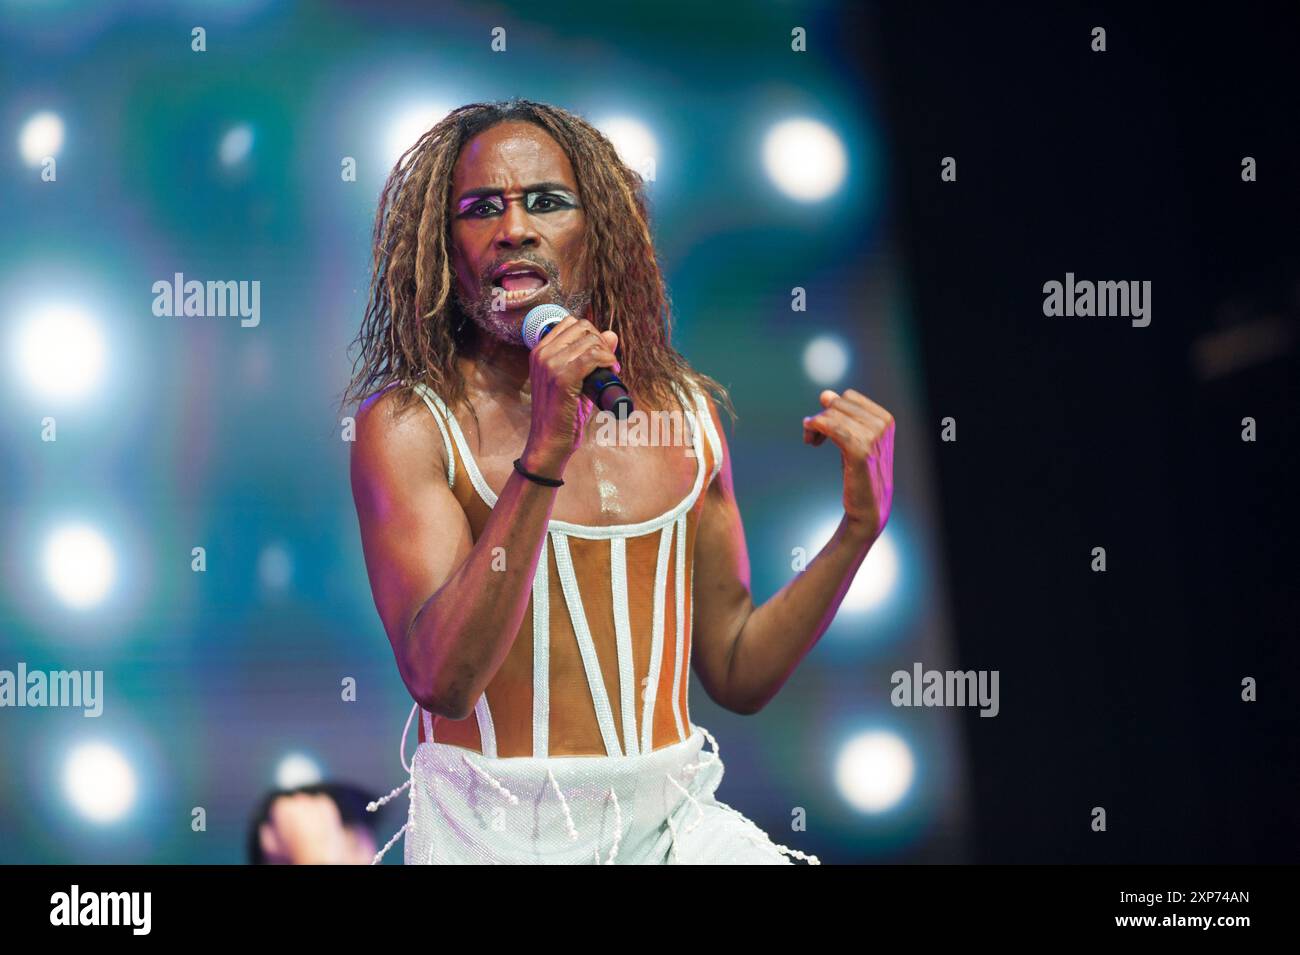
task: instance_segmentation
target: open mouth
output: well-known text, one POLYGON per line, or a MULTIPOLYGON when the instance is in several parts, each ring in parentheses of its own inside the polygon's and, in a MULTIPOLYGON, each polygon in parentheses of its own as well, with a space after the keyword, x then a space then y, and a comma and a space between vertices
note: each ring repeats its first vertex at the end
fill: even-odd
POLYGON ((494 295, 501 295, 507 310, 526 304, 541 294, 549 284, 549 278, 539 267, 529 265, 505 266, 492 280, 494 295))

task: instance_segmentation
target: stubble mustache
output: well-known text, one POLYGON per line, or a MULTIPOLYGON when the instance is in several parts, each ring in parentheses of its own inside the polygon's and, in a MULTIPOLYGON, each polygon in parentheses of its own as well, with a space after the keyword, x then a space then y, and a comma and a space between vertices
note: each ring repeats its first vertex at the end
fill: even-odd
POLYGON ((488 267, 481 279, 480 287, 475 295, 467 297, 458 282, 456 286, 456 301, 462 315, 488 334, 510 344, 521 344, 520 335, 522 316, 513 319, 506 310, 494 308, 496 297, 493 290, 492 277, 497 268, 506 261, 525 261, 543 270, 548 278, 548 286, 542 304, 547 301, 559 305, 575 317, 584 318, 591 302, 591 293, 586 289, 567 289, 560 278, 558 268, 547 260, 527 256, 514 255, 488 267))

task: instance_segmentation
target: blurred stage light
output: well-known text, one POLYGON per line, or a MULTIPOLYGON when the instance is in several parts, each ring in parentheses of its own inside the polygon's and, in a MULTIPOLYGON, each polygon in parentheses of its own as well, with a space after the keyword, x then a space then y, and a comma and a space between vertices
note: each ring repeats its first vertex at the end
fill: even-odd
POLYGON ((31 166, 39 165, 46 157, 57 156, 63 144, 64 138, 64 124, 62 118, 56 113, 49 111, 41 111, 31 116, 22 126, 19 137, 19 149, 25 163, 31 166))
POLYGON ((233 167, 244 162, 250 155, 254 139, 253 128, 246 122, 233 127, 226 132, 219 145, 219 156, 222 166, 233 167))
POLYGON ((398 111, 389 124, 385 139, 385 159, 390 167, 395 165, 403 153, 434 125, 448 114, 450 110, 443 105, 427 101, 407 106, 398 111))
POLYGON ((99 385, 105 363, 105 343, 98 324, 79 306, 66 303, 55 303, 36 308, 21 324, 15 350, 19 375, 33 392, 44 399, 73 400, 83 397, 99 385))
POLYGON ((117 749, 105 743, 88 743, 77 746, 67 758, 64 768, 64 785, 67 798, 79 813, 93 822, 104 824, 118 820, 130 810, 135 801, 137 784, 133 768, 117 749))
POLYGON ((650 178, 658 164, 659 150, 658 143, 648 127, 639 121, 628 117, 619 116, 608 118, 594 124, 611 142, 625 164, 645 177, 650 178))
POLYGON ((323 777, 320 767, 313 759, 301 753, 291 753, 282 758, 276 769, 275 780, 277 788, 290 789, 319 782, 323 777))
MULTIPOLYGON (((841 604, 841 612, 866 612, 877 608, 883 604, 893 592, 898 582, 900 566, 898 551, 893 542, 891 530, 887 527, 873 544, 857 573, 841 604)), ((833 536, 842 518, 836 517, 822 526, 814 538, 814 546, 809 550, 808 558, 810 562, 833 536)))
POLYGON ((113 584, 115 575, 115 562, 113 552, 105 538, 94 528, 83 524, 62 526, 50 535, 45 545, 44 566, 47 581, 51 589, 65 604, 78 609, 88 608, 101 602, 113 584))
POLYGON ((277 543, 265 546, 258 557, 258 574, 263 586, 271 590, 284 590, 291 581, 293 572, 292 561, 285 547, 281 544, 277 543))
POLYGON ((910 789, 915 773, 915 762, 912 752, 905 742, 894 733, 886 731, 869 731, 851 739, 841 750, 836 763, 835 773, 836 783, 843 798, 852 806, 860 811, 873 814, 883 812, 897 805, 910 789))
POLYGON ((803 364, 805 372, 814 383, 829 387, 841 380, 846 372, 849 364, 849 350, 843 340, 833 335, 820 335, 810 341, 805 348, 803 356, 803 364))
POLYGON ((768 174, 778 187, 788 195, 800 201, 816 201, 828 197, 840 187, 845 176, 847 165, 845 148, 837 135, 823 123, 810 119, 790 119, 776 124, 768 132, 763 147, 763 161, 768 174))

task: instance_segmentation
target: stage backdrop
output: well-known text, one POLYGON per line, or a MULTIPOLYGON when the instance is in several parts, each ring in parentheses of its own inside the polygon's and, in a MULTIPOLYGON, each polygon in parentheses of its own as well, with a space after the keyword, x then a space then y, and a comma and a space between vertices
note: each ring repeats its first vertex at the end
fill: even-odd
POLYGON ((770 706, 748 718, 721 711, 692 680, 692 718, 716 734, 728 772, 718 794, 784 843, 833 861, 963 861, 966 773, 952 709, 892 706, 891 673, 951 665, 945 579, 931 490, 935 424, 920 401, 922 372, 894 237, 890 144, 877 95, 874 26, 852 3, 620 4, 56 3, 0 2, 0 184, 6 228, 0 232, 0 305, 4 320, 5 473, 0 671, 84 671, 94 704, 0 708, 0 862, 240 862, 253 804, 267 789, 326 777, 385 792, 402 780, 398 741, 410 704, 370 597, 349 486, 347 417, 337 409, 367 292, 372 220, 380 187, 398 154, 452 106, 517 96, 564 105, 600 126, 647 181, 655 236, 672 297, 678 349, 730 389, 741 418, 726 425, 758 603, 773 595, 828 538, 842 512, 839 450, 802 444, 800 418, 817 411, 820 389, 855 387, 890 409, 898 421, 894 514, 833 625, 770 706), (236 315, 175 315, 175 292, 188 281, 240 283, 242 310, 236 315))

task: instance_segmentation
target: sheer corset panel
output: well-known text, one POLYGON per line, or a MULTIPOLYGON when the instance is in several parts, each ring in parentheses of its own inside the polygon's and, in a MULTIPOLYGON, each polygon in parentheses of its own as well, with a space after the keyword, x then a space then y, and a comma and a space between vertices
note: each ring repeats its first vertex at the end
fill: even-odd
MULTIPOLYGON (((527 609, 512 649, 468 718, 454 721, 422 710, 419 742, 433 740, 492 756, 635 755, 683 741, 690 733, 688 694, 692 612, 694 542, 707 488, 721 468, 721 445, 704 395, 696 388, 688 398, 680 392, 696 464, 696 478, 690 493, 667 512, 635 524, 595 526, 552 520, 544 538, 527 609)), ((441 429, 448 460, 447 482, 466 513, 476 541, 498 497, 483 477, 459 422, 431 388, 414 385, 441 429)))

